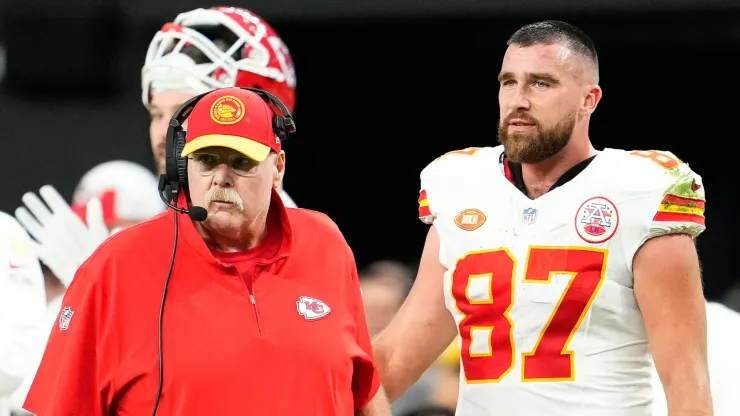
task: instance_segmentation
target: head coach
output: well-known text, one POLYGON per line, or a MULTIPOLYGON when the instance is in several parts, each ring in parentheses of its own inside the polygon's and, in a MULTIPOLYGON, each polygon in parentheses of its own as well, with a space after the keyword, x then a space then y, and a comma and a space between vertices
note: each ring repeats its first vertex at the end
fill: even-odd
POLYGON ((374 363, 353 254, 336 225, 320 212, 285 207, 276 191, 285 168, 285 155, 280 146, 295 128, 288 110, 275 96, 257 89, 225 88, 197 96, 183 105, 170 122, 167 146, 167 173, 160 179, 160 191, 168 192, 169 211, 112 236, 80 267, 65 296, 57 325, 52 331, 45 354, 24 407, 38 416, 67 415, 193 415, 218 414, 273 415, 390 415, 374 363), (181 127, 187 119, 187 134, 181 127))

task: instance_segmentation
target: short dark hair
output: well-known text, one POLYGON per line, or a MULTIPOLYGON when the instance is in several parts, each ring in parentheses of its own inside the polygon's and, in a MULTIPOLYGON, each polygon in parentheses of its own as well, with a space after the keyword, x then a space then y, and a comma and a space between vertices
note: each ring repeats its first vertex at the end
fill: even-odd
POLYGON ((597 80, 599 71, 598 57, 595 45, 590 37, 580 29, 575 26, 562 21, 554 20, 547 20, 528 24, 517 30, 507 41, 507 45, 517 45, 526 47, 538 44, 552 45, 557 43, 586 58, 593 64, 596 72, 597 80))

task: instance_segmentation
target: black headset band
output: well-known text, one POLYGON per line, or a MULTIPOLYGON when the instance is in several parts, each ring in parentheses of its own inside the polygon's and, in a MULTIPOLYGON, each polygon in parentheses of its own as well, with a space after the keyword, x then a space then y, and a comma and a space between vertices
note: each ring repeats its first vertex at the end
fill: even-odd
MULTIPOLYGON (((279 110, 284 121, 285 126, 288 132, 291 133, 295 131, 295 125, 291 113, 278 97, 271 93, 261 89, 249 87, 236 87, 245 90, 252 91, 258 95, 269 104, 274 105, 279 110)), ((197 103, 205 96, 215 91, 215 90, 200 94, 186 101, 175 113, 172 117, 169 123, 171 127, 180 127, 189 116, 197 103)))

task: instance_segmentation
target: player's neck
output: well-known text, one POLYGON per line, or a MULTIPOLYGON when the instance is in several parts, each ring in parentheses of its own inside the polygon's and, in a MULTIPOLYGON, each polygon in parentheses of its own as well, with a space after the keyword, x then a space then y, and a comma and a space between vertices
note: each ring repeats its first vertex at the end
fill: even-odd
POLYGON ((201 236, 210 250, 224 252, 233 252, 246 251, 255 247, 266 237, 267 229, 265 221, 256 221, 243 228, 236 230, 231 229, 227 230, 217 230, 200 223, 196 225, 201 236))
POLYGON ((522 164, 522 178, 526 187, 528 196, 533 200, 547 193, 552 186, 557 182, 559 178, 576 165, 590 157, 595 151, 591 144, 589 139, 585 137, 585 140, 572 140, 558 153, 554 156, 546 160, 532 164, 522 164))

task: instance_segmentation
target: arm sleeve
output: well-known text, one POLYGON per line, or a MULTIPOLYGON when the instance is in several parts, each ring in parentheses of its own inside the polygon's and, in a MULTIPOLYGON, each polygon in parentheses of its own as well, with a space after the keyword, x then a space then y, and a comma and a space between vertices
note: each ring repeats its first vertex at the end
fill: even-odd
POLYGON ((359 348, 357 352, 354 356, 353 364, 354 368, 352 385, 355 407, 356 410, 363 410, 380 388, 380 377, 375 362, 368 328, 360 288, 358 274, 354 259, 350 251, 351 262, 350 266, 352 279, 350 297, 354 314, 356 333, 356 343, 359 348))
POLYGON ((100 416, 109 414, 108 406, 112 399, 111 375, 110 368, 113 359, 110 349, 110 341, 104 342, 113 335, 104 334, 102 329, 109 326, 107 322, 107 299, 100 277, 104 271, 96 265, 95 256, 79 268, 72 283, 65 294, 56 323, 51 332, 44 355, 24 405, 25 409, 39 416, 69 415, 84 416, 100 416))
POLYGON ((16 220, 2 213, 0 220, 0 306, 0 378, 0 396, 10 395, 33 370, 33 355, 34 347, 38 342, 39 329, 43 326, 44 313, 46 305, 43 277, 38 260, 33 252, 30 238, 16 220))
POLYGON ((690 169, 687 164, 681 163, 668 173, 669 184, 663 193, 662 198, 653 215, 647 239, 670 234, 687 234, 695 238, 699 236, 705 229, 705 190, 700 176, 690 169))

